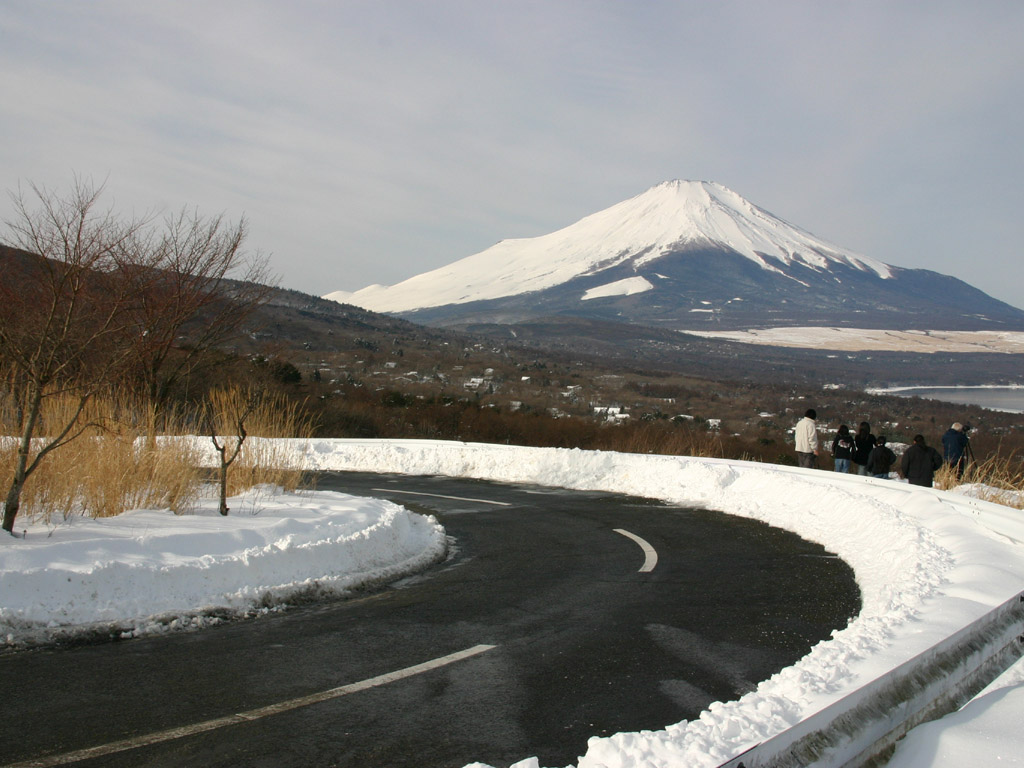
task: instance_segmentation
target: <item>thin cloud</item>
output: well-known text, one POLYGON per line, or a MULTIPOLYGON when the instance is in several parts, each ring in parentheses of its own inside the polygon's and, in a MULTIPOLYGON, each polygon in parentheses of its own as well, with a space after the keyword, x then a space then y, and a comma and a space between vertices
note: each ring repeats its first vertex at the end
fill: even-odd
POLYGON ((500 239, 544 234, 670 178, 713 179, 825 239, 899 266, 937 268, 1014 303, 1024 267, 1007 257, 1021 240, 1024 105, 1014 96, 1024 90, 1024 7, 1016 3, 822 3, 528 2, 296 2, 65 2, 0 6, 0 91, 6 110, 0 129, 0 158, 12 187, 21 178, 61 187, 74 172, 103 179, 120 206, 133 210, 190 205, 251 220, 251 246, 272 252, 285 285, 317 293, 400 280, 484 249, 500 239))

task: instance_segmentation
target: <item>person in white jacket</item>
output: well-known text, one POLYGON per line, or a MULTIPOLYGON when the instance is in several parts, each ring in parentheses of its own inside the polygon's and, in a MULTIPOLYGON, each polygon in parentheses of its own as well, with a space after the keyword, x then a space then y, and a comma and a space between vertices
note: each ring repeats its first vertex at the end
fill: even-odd
POLYGON ((819 444, 816 426, 816 410, 808 409, 803 417, 797 424, 795 428, 795 447, 799 466, 807 468, 816 468, 816 458, 819 454, 819 444))

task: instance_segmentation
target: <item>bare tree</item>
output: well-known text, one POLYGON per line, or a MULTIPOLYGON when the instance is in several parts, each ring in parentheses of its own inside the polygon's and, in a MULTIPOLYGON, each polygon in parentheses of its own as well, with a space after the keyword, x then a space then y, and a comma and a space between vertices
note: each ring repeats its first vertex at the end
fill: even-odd
POLYGON ((2 528, 10 533, 19 510, 22 486, 47 454, 77 437, 85 427, 79 421, 89 399, 111 379, 128 359, 124 344, 133 296, 120 274, 120 254, 145 223, 138 220, 122 221, 96 209, 100 191, 78 181, 66 198, 32 186, 39 207, 31 211, 24 193, 12 194, 17 219, 7 223, 16 245, 27 252, 8 258, 0 291, 0 356, 11 368, 12 396, 16 398, 20 424, 15 465, 5 503, 2 528), (43 400, 57 396, 73 397, 78 403, 64 423, 40 425, 43 400))
POLYGON ((80 418, 89 399, 114 381, 141 381, 153 407, 160 410, 176 380, 202 362, 210 351, 240 329, 272 289, 262 282, 267 277, 265 256, 249 257, 241 249, 247 232, 244 220, 234 227, 219 217, 209 219, 187 212, 166 218, 161 229, 145 218, 122 219, 97 207, 102 190, 76 178, 72 191, 63 197, 32 184, 30 193, 11 193, 16 217, 7 223, 11 244, 22 252, 7 250, 4 254, 4 278, 0 287, 0 362, 11 366, 11 397, 16 399, 20 425, 17 458, 4 508, 3 529, 13 531, 23 485, 45 456, 81 434, 85 427, 80 418), (43 400, 57 395, 77 397, 78 408, 62 425, 40 424, 43 400), (238 270, 240 283, 228 278, 238 270))
POLYGON ((238 390, 226 392, 219 392, 207 402, 206 417, 207 429, 219 458, 219 489, 220 493, 219 510, 221 515, 228 515, 227 491, 228 470, 238 457, 248 435, 246 421, 257 407, 262 396, 261 392, 257 390, 251 391, 244 395, 238 390), (230 427, 233 435, 222 434, 218 436, 218 423, 223 427, 230 427))
POLYGON ((183 377, 208 361, 212 350, 222 345, 241 330, 254 311, 265 302, 271 291, 266 257, 259 254, 251 256, 242 250, 247 231, 246 220, 232 226, 220 216, 206 219, 195 212, 183 211, 167 218, 161 231, 137 237, 126 257, 140 286, 136 293, 141 299, 133 311, 138 343, 132 346, 134 354, 132 373, 142 384, 150 402, 158 411, 163 409, 174 385, 183 377))

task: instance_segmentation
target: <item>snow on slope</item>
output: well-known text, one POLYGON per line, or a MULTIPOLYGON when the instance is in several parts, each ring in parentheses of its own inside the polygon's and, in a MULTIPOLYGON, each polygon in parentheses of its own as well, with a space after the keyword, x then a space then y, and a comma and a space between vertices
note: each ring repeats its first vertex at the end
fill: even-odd
POLYGON ((580 299, 584 301, 597 298, 615 296, 628 296, 652 290, 654 286, 642 275, 613 282, 587 290, 580 299))
POLYGON ((675 180, 663 183, 555 232, 537 238, 504 240, 484 251, 392 286, 369 286, 349 296, 346 301, 373 311, 393 312, 506 297, 550 288, 582 275, 590 275, 632 259, 635 267, 643 266, 672 251, 704 247, 725 247, 740 253, 767 270, 778 271, 791 264, 801 264, 824 271, 837 262, 887 278, 893 276, 888 265, 831 245, 759 208, 718 183, 675 180))
POLYGON ((335 301, 339 303, 349 303, 353 293, 348 291, 339 290, 320 297, 327 300, 335 301))

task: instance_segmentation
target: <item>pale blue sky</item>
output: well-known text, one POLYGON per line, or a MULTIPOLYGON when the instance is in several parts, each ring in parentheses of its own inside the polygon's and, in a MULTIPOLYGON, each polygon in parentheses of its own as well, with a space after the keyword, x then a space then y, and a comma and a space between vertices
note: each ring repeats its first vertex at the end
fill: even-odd
MULTIPOLYGON (((819 237, 897 266, 928 268, 956 276, 1011 304, 1024 306, 1024 4, 1016 0, 843 2, 664 2, 420 0, 354 2, 272 1, 0 0, 0 163, 5 191, 29 181, 66 189, 75 173, 106 183, 109 201, 126 213, 187 206, 251 221, 250 248, 269 252, 283 286, 318 294, 394 282, 482 250, 500 239, 543 235, 669 179, 714 180, 819 237)), ((6 194, 0 201, 0 218, 11 215, 6 194)))

